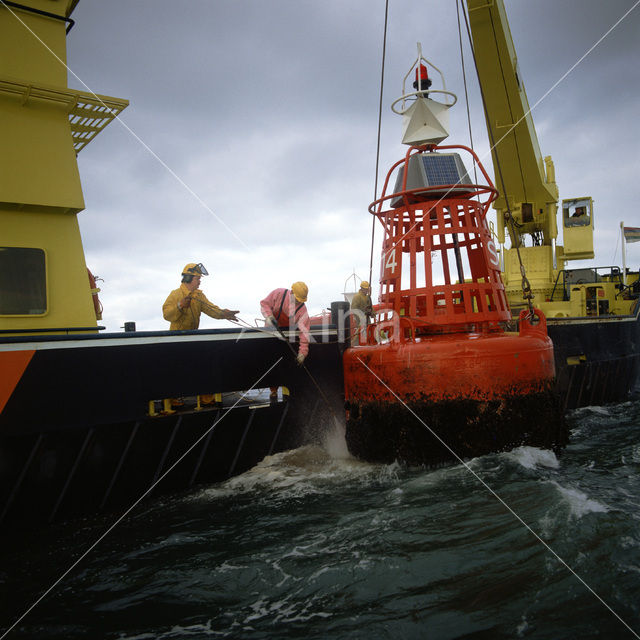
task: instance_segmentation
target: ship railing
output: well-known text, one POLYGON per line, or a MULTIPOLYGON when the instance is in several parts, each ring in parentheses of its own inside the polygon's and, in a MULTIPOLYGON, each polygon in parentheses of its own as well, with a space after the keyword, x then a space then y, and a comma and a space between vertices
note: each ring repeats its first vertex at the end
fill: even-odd
MULTIPOLYGON (((626 291, 633 290, 635 287, 625 287, 622 275, 622 270, 616 266, 603 266, 601 267, 595 267, 571 269, 564 269, 559 271, 556 278, 549 301, 552 302, 559 299, 566 302, 570 300, 570 287, 573 285, 584 285, 593 283, 612 282, 619 286, 619 290, 615 297, 617 298, 626 291), (561 298, 556 298, 556 292, 560 292, 561 298)), ((638 295, 637 287, 636 285, 634 293, 638 295)))
POLYGON ((390 319, 378 321, 367 326, 366 337, 365 344, 371 345, 378 344, 387 344, 397 342, 404 343, 413 341, 415 336, 415 329, 414 324, 410 318, 402 317, 394 313, 390 319))
POLYGON ((415 342, 420 333, 420 329, 428 327, 433 327, 433 324, 425 320, 406 316, 402 316, 392 309, 388 308, 380 309, 375 312, 378 317, 374 322, 366 327, 366 332, 360 332, 359 337, 359 345, 369 345, 395 343, 401 344, 415 342))

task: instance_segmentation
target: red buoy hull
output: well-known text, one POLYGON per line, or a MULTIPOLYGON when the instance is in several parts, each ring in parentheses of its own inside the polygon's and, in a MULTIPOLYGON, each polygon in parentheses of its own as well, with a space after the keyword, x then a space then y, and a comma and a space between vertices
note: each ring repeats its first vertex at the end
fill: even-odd
POLYGON ((462 333, 437 336, 413 343, 372 345, 350 348, 344 354, 345 393, 347 401, 360 400, 384 400, 388 401, 426 399, 433 401, 460 398, 487 400, 498 398, 517 387, 523 394, 540 389, 553 380, 555 374, 552 341, 545 335, 524 337, 508 333, 492 335, 466 334, 462 333))
POLYGON ((390 463, 397 460, 410 464, 433 466, 524 445, 558 449, 567 443, 567 433, 559 402, 553 390, 554 372, 553 346, 542 320, 539 327, 526 327, 522 334, 504 333, 485 334, 457 333, 430 336, 411 342, 358 346, 348 349, 344 355, 345 398, 347 403, 346 440, 351 453, 357 457, 374 462, 390 463))

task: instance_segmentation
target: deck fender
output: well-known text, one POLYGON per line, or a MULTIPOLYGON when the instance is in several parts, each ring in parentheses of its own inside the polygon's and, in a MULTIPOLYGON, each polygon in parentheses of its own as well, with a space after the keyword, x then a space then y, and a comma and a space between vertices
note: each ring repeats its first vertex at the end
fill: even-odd
POLYGON ((87 268, 88 275, 92 297, 93 304, 96 317, 97 320, 102 320, 103 307, 98 295, 100 291, 96 284, 96 280, 91 271, 87 268))

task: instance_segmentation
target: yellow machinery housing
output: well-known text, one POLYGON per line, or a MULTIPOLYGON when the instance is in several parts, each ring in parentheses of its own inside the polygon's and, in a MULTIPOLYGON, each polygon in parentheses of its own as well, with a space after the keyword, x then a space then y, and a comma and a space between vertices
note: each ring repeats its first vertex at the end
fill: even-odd
POLYGON ((77 217, 84 204, 76 156, 102 129, 128 105, 128 101, 70 89, 67 85, 66 50, 66 31, 77 0, 22 0, 19 6, 0 4, 0 124, 0 138, 3 142, 0 159, 0 330, 4 335, 23 334, 32 330, 70 333, 98 329, 77 217))
POLYGON ((485 107, 485 114, 491 142, 496 185, 501 194, 494 204, 497 216, 497 239, 503 252, 503 277, 510 305, 514 316, 526 305, 522 292, 521 261, 534 296, 534 304, 549 317, 581 316, 630 313, 635 301, 623 291, 623 277, 601 275, 597 270, 567 270, 568 261, 594 258, 593 242, 594 220, 592 198, 584 197, 562 200, 562 215, 563 245, 557 245, 558 190, 552 159, 541 154, 507 19, 503 0, 467 0, 474 50, 485 107), (504 248, 507 234, 510 240, 510 248, 504 248))

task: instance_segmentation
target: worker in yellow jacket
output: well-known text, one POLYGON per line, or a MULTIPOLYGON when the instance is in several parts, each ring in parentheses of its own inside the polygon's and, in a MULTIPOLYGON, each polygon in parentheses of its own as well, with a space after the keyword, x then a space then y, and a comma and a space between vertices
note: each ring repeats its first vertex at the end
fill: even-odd
MULTIPOLYGON (((181 286, 170 293, 163 305, 163 318, 170 322, 170 330, 198 330, 201 312, 215 319, 221 319, 236 320, 237 310, 222 309, 210 302, 199 288, 201 277, 208 275, 208 272, 202 263, 189 263, 183 268, 181 286)), ((221 394, 202 394, 197 397, 198 407, 219 404, 222 399, 221 394)), ((185 406, 184 398, 172 398, 164 401, 170 405, 165 408, 165 413, 170 413, 185 406)))
POLYGON ((218 319, 236 320, 237 310, 222 309, 209 301, 199 287, 202 276, 207 276, 208 272, 202 263, 188 263, 182 271, 182 279, 180 287, 171 292, 163 305, 163 318, 170 322, 170 330, 198 330, 201 312, 213 318, 218 319))

